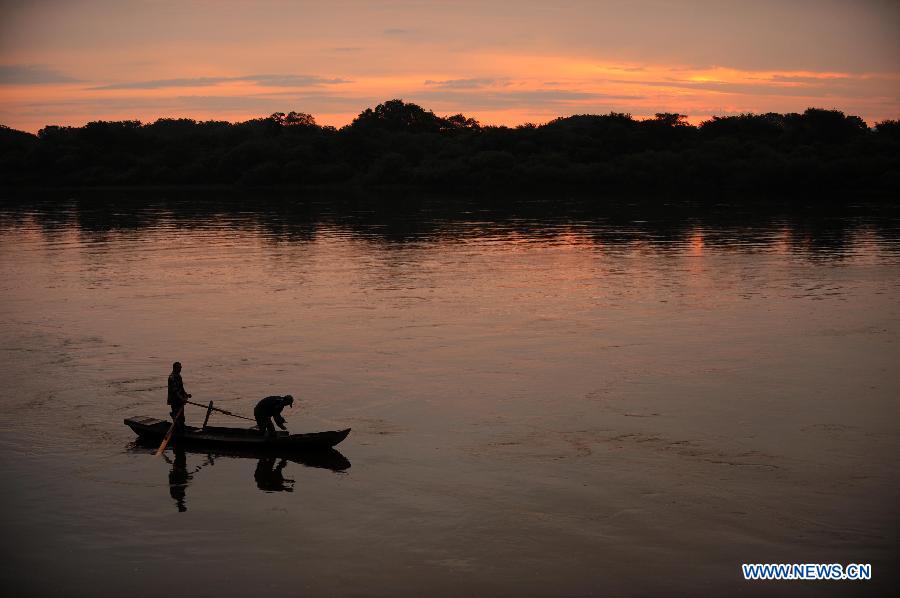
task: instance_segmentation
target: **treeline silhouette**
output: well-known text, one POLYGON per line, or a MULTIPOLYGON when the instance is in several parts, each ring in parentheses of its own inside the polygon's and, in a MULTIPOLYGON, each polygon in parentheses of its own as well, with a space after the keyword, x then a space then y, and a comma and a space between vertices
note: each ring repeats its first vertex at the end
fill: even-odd
POLYGON ((443 118, 414 104, 393 99, 361 113, 351 124, 339 129, 318 125, 311 115, 297 112, 283 113, 239 123, 163 118, 147 125, 137 121, 96 121, 81 127, 46 126, 37 135, 0 127, 0 176, 6 185, 35 186, 154 186, 189 185, 288 186, 403 186, 439 189, 575 189, 596 192, 862 193, 892 195, 900 192, 900 122, 888 119, 870 129, 861 118, 837 111, 810 108, 803 113, 776 113, 715 117, 695 127, 686 122, 684 114, 664 113, 639 121, 624 113, 562 117, 543 125, 485 126, 460 114, 443 118))

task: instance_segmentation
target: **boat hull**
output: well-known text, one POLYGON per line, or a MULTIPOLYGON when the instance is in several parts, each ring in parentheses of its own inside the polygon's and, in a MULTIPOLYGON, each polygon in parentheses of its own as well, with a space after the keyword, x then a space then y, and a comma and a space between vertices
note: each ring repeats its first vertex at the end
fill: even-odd
MULTIPOLYGON (((254 429, 217 427, 208 426, 204 428, 186 426, 183 433, 173 437, 173 441, 179 445, 190 446, 264 449, 279 452, 324 450, 334 447, 345 439, 350 433, 351 429, 300 434, 290 434, 280 431, 276 436, 267 438, 254 429)), ((146 416, 127 417, 124 421, 142 440, 163 440, 172 422, 146 416)))

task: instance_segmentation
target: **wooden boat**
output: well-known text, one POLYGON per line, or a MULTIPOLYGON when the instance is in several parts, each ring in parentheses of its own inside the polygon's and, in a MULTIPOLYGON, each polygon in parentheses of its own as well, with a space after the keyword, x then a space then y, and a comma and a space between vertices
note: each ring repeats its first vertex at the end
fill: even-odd
MULTIPOLYGON (((273 437, 265 437, 256 429, 207 426, 200 428, 186 425, 183 434, 173 438, 176 443, 188 446, 193 446, 264 449, 279 452, 324 450, 334 447, 347 437, 351 429, 300 434, 291 434, 281 431, 273 437)), ((124 423, 128 426, 142 439, 160 442, 169 430, 172 422, 146 416, 137 416, 124 419, 124 423)))

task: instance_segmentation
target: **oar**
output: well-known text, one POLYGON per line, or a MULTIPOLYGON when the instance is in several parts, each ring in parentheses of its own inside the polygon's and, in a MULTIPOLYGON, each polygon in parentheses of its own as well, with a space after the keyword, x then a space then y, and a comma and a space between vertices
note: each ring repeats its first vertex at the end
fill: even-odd
POLYGON ((174 418, 173 423, 170 427, 155 455, 156 456, 162 455, 173 434, 179 418, 180 418, 184 409, 183 405, 179 410, 177 414, 174 418))
MULTIPOLYGON (((223 409, 212 407, 211 409, 233 417, 244 419, 250 421, 255 421, 254 419, 239 415, 223 409)), ((186 403, 204 408, 209 408, 209 406, 189 401, 186 401, 186 403)))

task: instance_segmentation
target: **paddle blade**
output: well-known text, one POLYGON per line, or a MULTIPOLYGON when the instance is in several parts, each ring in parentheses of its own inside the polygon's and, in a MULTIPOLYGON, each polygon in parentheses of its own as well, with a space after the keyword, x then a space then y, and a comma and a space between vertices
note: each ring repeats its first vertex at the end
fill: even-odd
POLYGON ((163 454, 174 432, 177 422, 180 418, 183 412, 184 408, 182 407, 178 412, 164 438, 160 446, 156 452, 154 456, 159 456, 163 454))

